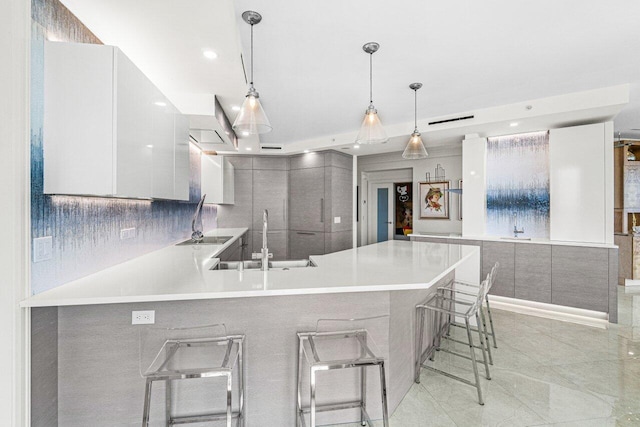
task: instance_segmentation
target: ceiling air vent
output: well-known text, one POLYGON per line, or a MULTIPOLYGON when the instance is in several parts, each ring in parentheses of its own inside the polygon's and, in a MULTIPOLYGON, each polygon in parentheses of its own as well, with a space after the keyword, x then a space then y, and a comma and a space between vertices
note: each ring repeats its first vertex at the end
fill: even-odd
POLYGON ((260 147, 262 151, 279 151, 283 149, 283 145, 281 144, 261 144, 260 147))
POLYGON ((453 118, 436 121, 430 122, 427 124, 430 126, 435 125, 452 122, 465 120, 472 119, 474 118, 473 114, 468 116, 464 116, 453 118))

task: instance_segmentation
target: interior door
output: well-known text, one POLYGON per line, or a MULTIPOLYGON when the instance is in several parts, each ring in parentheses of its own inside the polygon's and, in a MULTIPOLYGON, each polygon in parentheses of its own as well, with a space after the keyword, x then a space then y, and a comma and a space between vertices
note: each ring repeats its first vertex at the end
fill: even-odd
POLYGON ((386 241, 393 238, 393 184, 389 183, 371 184, 370 189, 370 224, 369 243, 376 243, 386 241))

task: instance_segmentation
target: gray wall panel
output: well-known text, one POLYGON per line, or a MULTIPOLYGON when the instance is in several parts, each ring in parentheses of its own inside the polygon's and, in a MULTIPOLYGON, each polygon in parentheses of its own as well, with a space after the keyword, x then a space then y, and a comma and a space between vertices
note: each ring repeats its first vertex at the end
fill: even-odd
POLYGON ((58 307, 53 307, 31 308, 31 427, 58 427, 58 307))
POLYGON ((609 249, 609 318, 609 322, 614 323, 618 323, 618 270, 619 260, 618 256, 619 252, 618 249, 609 249))
POLYGON ((496 261, 500 263, 495 283, 490 292, 492 294, 513 298, 515 295, 515 244, 511 243, 495 242, 485 241, 482 246, 482 277, 486 277, 496 261))
POLYGON ((604 248, 592 248, 565 246, 552 246, 552 303, 562 305, 604 312, 609 311, 609 250, 604 248))
POLYGON ((520 244, 515 244, 515 298, 546 303, 552 303, 551 278, 551 245, 543 245, 522 243, 520 244))

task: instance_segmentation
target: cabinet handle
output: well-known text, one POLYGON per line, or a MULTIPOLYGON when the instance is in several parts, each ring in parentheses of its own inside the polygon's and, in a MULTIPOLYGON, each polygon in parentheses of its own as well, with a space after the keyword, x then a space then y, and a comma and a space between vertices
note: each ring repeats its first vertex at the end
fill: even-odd
POLYGON ((286 227, 287 223, 287 213, 288 215, 287 208, 287 198, 283 199, 283 217, 285 225, 285 228, 287 228, 289 227, 286 227))
POLYGON ((297 232, 297 234, 302 235, 315 235, 315 233, 309 232, 297 232))
POLYGON ((324 221, 324 198, 321 198, 321 213, 320 222, 323 223, 324 221))

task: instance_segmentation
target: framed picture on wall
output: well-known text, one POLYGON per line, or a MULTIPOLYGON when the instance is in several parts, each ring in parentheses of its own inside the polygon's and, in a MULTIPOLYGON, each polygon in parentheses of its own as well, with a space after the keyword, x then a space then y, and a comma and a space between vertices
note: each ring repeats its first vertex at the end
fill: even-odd
POLYGON ((431 182, 420 182, 419 187, 420 219, 449 219, 449 195, 450 181, 433 181, 431 182))

